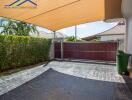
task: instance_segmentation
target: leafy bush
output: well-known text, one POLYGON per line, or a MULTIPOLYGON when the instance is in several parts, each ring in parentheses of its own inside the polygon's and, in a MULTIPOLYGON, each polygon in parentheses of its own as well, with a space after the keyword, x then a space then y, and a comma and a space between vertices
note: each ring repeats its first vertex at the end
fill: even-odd
POLYGON ((49 53, 51 44, 51 40, 48 39, 36 38, 25 36, 12 36, 0 35, 0 71, 13 68, 25 66, 34 64, 45 61, 49 60, 49 53))
POLYGON ((72 36, 67 38, 66 37, 66 41, 70 42, 81 41, 76 38, 77 37, 72 36))

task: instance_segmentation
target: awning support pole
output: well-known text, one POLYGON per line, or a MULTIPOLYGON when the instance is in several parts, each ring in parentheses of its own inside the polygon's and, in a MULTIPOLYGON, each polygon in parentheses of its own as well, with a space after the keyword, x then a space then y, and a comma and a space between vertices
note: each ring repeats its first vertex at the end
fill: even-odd
POLYGON ((56 35, 56 31, 53 31, 54 36, 53 39, 53 57, 55 60, 55 45, 56 35))
POLYGON ((61 60, 65 59, 64 58, 64 43, 62 38, 61 43, 61 60))
POLYGON ((56 38, 56 31, 53 31, 54 37, 54 42, 56 38))
POLYGON ((77 40, 77 24, 75 27, 75 43, 77 40))

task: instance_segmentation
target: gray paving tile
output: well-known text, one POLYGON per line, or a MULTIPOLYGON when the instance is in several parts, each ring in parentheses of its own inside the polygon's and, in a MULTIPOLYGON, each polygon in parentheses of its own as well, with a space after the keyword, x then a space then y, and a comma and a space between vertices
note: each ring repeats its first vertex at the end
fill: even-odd
MULTIPOLYGON (((33 79, 34 80, 38 79, 37 80, 40 81, 39 85, 40 84, 39 88, 35 88, 35 90, 37 89, 37 91, 41 90, 40 86, 42 85, 43 82, 46 82, 44 81, 41 83, 41 81, 37 78, 40 77, 42 77, 44 75, 45 78, 45 71, 46 71, 50 68, 51 68, 58 72, 63 73, 66 75, 71 75, 72 77, 73 78, 69 78, 67 82, 61 77, 62 80, 66 82, 66 84, 64 85, 70 84, 70 83, 74 77, 74 75, 77 79, 92 80, 93 84, 95 84, 95 86, 94 90, 98 89, 98 87, 96 87, 98 82, 101 83, 102 89, 103 87, 103 83, 110 83, 114 84, 109 88, 116 92, 111 92, 117 94, 117 96, 113 95, 113 97, 108 97, 111 95, 108 95, 105 100, 129 100, 129 96, 128 94, 131 94, 127 86, 126 85, 124 80, 123 77, 118 75, 116 68, 116 66, 110 65, 93 64, 87 63, 64 62, 52 61, 46 67, 40 66, 30 69, 19 72, 8 76, 1 77, 0 80, 0 95, 4 94, 5 93, 11 93, 8 91, 10 91, 22 85, 23 86, 22 84, 24 84, 24 88, 25 87, 27 87, 24 83, 25 83, 33 79), (116 84, 118 83, 119 85, 116 84), (115 87, 112 87, 113 86, 115 87), (127 92, 127 95, 126 93, 127 92)), ((65 98, 61 97, 61 99, 60 99, 59 95, 58 97, 54 96, 60 100, 79 100, 74 98, 77 98, 73 96, 73 99, 70 98, 72 97, 67 94, 65 96, 65 92, 61 86, 60 89, 62 89, 62 95, 64 95, 65 98), (65 99, 66 98, 68 99, 65 99)), ((47 97, 48 96, 44 97, 47 98, 44 100, 57 100, 57 99, 53 99, 54 95, 58 95, 59 94, 54 94, 55 92, 54 90, 52 95, 52 93, 43 92, 45 96, 46 95, 50 95, 47 97)), ((87 97, 87 99, 82 97, 82 100, 96 100, 95 98, 93 99, 87 97)), ((48 84, 52 87, 53 86, 60 83, 51 84, 52 83, 46 83, 48 84)), ((42 100, 37 98, 40 98, 36 95, 35 99, 30 99, 33 100, 42 100)), ((28 85, 31 89, 32 91, 32 85, 28 85)), ((22 88, 22 89, 24 92, 28 91, 27 89, 25 90, 22 88)), ((54 74, 50 73, 51 74, 50 76, 54 77, 54 74)), ((105 88, 104 91, 108 90, 109 87, 107 88, 105 88)), ((13 100, 19 100, 19 99, 12 98, 12 99, 13 100)), ((11 99, 2 99, 5 100, 11 100, 11 99)), ((24 98, 20 100, 26 100, 25 98, 24 98)), ((47 80, 46 78, 42 79, 43 80, 47 80)), ((85 92, 90 90, 82 90, 85 91, 85 92)), ((48 86, 43 84, 44 87, 46 86, 48 86)), ((78 89, 79 89, 81 90, 82 89, 78 87, 78 89)), ((2 96, 0 100, 4 97, 2 96)), ((86 82, 87 84, 92 85, 90 84, 86 82)), ((79 95, 78 93, 80 92, 77 92, 78 96, 79 95)), ((32 83, 32 80, 31 82, 28 83, 32 83)), ((72 86, 74 87, 73 83, 72 86)), ((87 87, 89 88, 93 87, 91 86, 92 87, 87 87)), ((44 90, 41 91, 43 91, 46 89, 44 88, 44 90)), ((78 82, 81 83, 81 81, 78 82)), ((88 81, 89 82, 91 83, 92 82, 88 81)), ((84 84, 83 81, 82 84, 84 84)), ((107 84, 105 84, 106 86, 107 86, 107 84)), ((33 94, 37 92, 33 91, 35 92, 33 94)), ((32 93, 29 94, 32 95, 32 93)), ((47 76, 49 75, 48 73, 47 76)), ((61 76, 60 73, 59 75, 61 76)), ((74 84, 76 84, 75 82, 74 84)), ((51 92, 50 90, 49 92, 51 92)), ((80 85, 81 87, 81 84, 80 85)))
POLYGON ((124 88, 124 83, 112 82, 97 80, 90 79, 78 77, 66 74, 60 73, 51 69, 40 75, 34 79, 9 92, 5 94, 0 96, 0 100, 131 100, 131 98, 126 95, 128 95, 127 88, 124 88))

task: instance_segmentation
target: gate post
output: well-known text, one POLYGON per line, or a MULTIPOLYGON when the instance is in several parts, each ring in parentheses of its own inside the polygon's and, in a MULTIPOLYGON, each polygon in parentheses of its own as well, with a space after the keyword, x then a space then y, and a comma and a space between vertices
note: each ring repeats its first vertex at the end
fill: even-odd
POLYGON ((62 37, 61 42, 61 58, 63 61, 64 57, 64 39, 62 37))
POLYGON ((54 36, 53 39, 53 57, 55 60, 55 45, 56 35, 56 31, 53 31, 54 36))

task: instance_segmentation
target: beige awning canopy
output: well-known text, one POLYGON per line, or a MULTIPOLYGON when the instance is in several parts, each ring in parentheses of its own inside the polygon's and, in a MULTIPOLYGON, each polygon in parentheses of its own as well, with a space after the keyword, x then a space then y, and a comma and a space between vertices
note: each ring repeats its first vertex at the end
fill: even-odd
MULTIPOLYGON (((16 0, 0 0, 0 16, 22 21, 44 27, 53 31, 54 31, 67 27, 79 24, 93 21, 109 19, 116 18, 120 18, 122 17, 121 12, 121 1, 123 0, 36 0, 37 2, 37 8, 26 8, 28 5, 32 6, 31 5, 30 1, 22 5, 24 6, 25 5, 26 7, 24 8, 19 8, 21 7, 15 8, 8 8, 4 6, 8 4, 9 4, 15 1, 16 0)), ((31 0, 33 1, 35 0, 31 0)))

